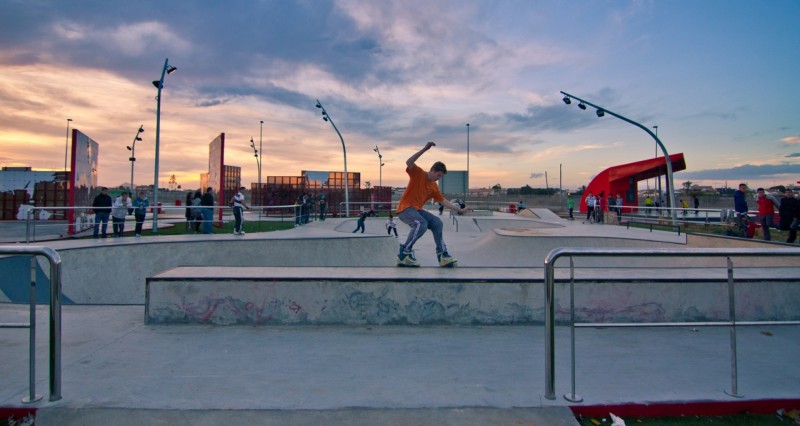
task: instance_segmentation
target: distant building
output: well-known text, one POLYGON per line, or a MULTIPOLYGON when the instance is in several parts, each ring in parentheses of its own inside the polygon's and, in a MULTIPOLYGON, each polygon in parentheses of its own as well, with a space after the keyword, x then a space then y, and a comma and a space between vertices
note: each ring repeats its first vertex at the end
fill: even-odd
MULTIPOLYGON (((21 204, 32 204, 38 207, 65 207, 69 205, 69 188, 67 182, 69 174, 62 171, 33 171, 31 167, 3 167, 0 171, 0 220, 16 220, 21 204)), ((49 212, 48 218, 64 220, 67 214, 65 210, 53 211, 49 212)))

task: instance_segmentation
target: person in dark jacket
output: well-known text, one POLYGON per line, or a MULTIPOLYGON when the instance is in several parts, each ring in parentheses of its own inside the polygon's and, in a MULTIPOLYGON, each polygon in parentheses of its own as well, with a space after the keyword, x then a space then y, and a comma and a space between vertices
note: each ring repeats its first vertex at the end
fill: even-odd
POLYGON ((214 201, 213 188, 209 186, 206 191, 202 196, 201 201, 202 210, 203 214, 203 221, 202 228, 204 234, 212 234, 212 226, 214 211, 214 201))
POLYGON ((746 195, 747 185, 744 183, 740 183, 737 191, 734 192, 734 210, 736 215, 736 219, 739 231, 739 236, 742 238, 747 238, 747 229, 749 220, 748 215, 748 206, 746 200, 746 195))
POLYGON ((798 225, 800 224, 800 200, 795 198, 790 188, 785 188, 784 197, 780 201, 779 213, 780 219, 779 226, 781 230, 788 230, 789 234, 786 243, 794 243, 797 236, 798 225))
POLYGON ((94 238, 98 238, 102 222, 102 230, 101 234, 102 238, 107 238, 107 229, 112 206, 113 202, 112 198, 108 195, 108 187, 101 187, 101 193, 94 198, 92 206, 95 214, 94 222, 93 235, 94 238))
POLYGON ((362 234, 365 230, 365 221, 367 217, 376 215, 374 211, 375 210, 369 209, 371 210, 361 212, 361 213, 357 222, 357 228, 353 231, 351 232, 355 233, 360 229, 362 234))

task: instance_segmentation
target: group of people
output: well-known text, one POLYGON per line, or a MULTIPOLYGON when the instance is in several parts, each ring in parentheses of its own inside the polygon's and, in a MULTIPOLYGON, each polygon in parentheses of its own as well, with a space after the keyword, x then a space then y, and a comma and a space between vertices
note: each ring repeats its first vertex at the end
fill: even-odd
MULTIPOLYGON (((797 231, 800 224, 800 201, 795 197, 791 188, 785 188, 783 197, 779 199, 773 195, 766 192, 764 188, 757 188, 756 193, 756 201, 758 209, 759 224, 762 230, 763 239, 767 241, 771 240, 770 228, 774 227, 780 230, 789 231, 786 243, 794 243, 797 238, 797 231), (775 210, 779 211, 780 222, 775 227, 774 219, 775 210)), ((752 227, 748 216, 749 208, 746 198, 747 185, 741 182, 734 196, 734 208, 736 223, 738 230, 738 236, 745 238, 752 237, 752 227)))
MULTIPOLYGON (((622 213, 622 209, 624 205, 622 195, 618 193, 616 197, 609 195, 606 199, 604 190, 598 196, 594 196, 593 192, 589 192, 585 200, 587 211, 586 222, 604 223, 604 211, 607 205, 608 212, 614 212, 619 220, 622 213)), ((573 219, 574 202, 570 196, 568 199, 569 218, 573 219)))
MULTIPOLYGON (((311 194, 304 193, 299 196, 295 202, 295 227, 307 224, 310 220, 314 204, 311 194)), ((324 220, 324 213, 326 202, 324 194, 321 194, 320 209, 320 220, 324 220)))
POLYGON ((185 219, 185 230, 196 233, 213 234, 212 230, 215 201, 213 188, 208 187, 203 194, 199 189, 193 192, 189 191, 186 196, 185 219))
POLYGON ((125 225, 125 220, 127 215, 134 214, 135 220, 135 236, 140 238, 147 210, 150 205, 149 200, 144 192, 140 191, 135 199, 131 200, 127 191, 123 191, 120 196, 112 200, 107 187, 101 187, 101 191, 93 200, 92 206, 95 216, 93 230, 93 238, 107 238, 107 229, 109 218, 111 216, 112 224, 112 237, 117 238, 123 236, 125 225))

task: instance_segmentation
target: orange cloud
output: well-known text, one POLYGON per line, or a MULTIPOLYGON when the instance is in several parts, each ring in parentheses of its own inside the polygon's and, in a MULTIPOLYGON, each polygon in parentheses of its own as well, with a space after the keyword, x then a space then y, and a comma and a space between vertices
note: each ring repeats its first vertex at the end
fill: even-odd
POLYGON ((788 137, 782 138, 781 141, 784 145, 793 145, 800 144, 800 136, 790 136, 788 137))

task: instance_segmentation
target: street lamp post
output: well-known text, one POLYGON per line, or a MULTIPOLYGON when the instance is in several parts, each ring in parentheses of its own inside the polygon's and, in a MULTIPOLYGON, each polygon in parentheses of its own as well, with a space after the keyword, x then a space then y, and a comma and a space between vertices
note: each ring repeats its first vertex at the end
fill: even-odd
POLYGON ((131 163, 131 178, 130 185, 131 197, 133 197, 135 189, 134 180, 134 162, 136 161, 135 154, 135 145, 137 141, 141 141, 143 139, 139 135, 144 132, 143 125, 141 125, 138 130, 135 137, 134 137, 132 145, 126 147, 131 153, 131 157, 128 159, 131 163))
POLYGON ((469 158, 470 148, 470 124, 466 122, 467 134, 467 175, 465 180, 464 203, 466 204, 467 197, 469 188, 469 180, 470 172, 469 174, 470 166, 469 158))
POLYGON ((338 135, 340 139, 342 145, 344 161, 344 166, 345 198, 345 217, 349 217, 349 176, 347 168, 346 150, 345 143, 340 132, 318 99, 317 99, 316 103, 316 107, 322 110, 323 120, 330 122, 333 127, 338 135))
POLYGON ((262 189, 261 191, 262 177, 262 167, 263 161, 262 163, 263 147, 263 126, 264 122, 262 119, 260 122, 260 138, 258 154, 259 154, 258 171, 258 185, 259 203, 262 204, 261 197, 262 189))
POLYGON ((65 155, 64 166, 65 178, 66 180, 67 164, 68 154, 69 136, 69 132, 70 122, 74 120, 70 119, 72 118, 68 118, 67 121, 66 141, 65 142, 65 155))
POLYGON ((168 58, 166 58, 164 64, 161 75, 159 80, 151 82, 158 89, 157 98, 157 115, 155 141, 155 155, 153 207, 153 218, 152 233, 157 234, 158 230, 158 213, 159 209, 158 202, 158 191, 159 163, 160 133, 160 120, 161 98, 161 93, 163 86, 163 82, 166 74, 171 74, 177 70, 176 67, 169 65, 168 58))
MULTIPOLYGON (((658 194, 659 204, 661 204, 661 190, 662 192, 661 183, 661 177, 659 173, 658 177, 657 188, 658 194)), ((653 127, 655 130, 655 136, 658 137, 658 125, 654 125, 653 127)), ((657 158, 658 143, 655 146, 655 157, 657 158)), ((659 210, 659 216, 661 212, 659 210)))
MULTIPOLYGON (((646 127, 634 121, 623 116, 579 98, 565 92, 560 91, 565 96, 563 100, 567 104, 571 103, 571 98, 579 101, 579 108, 586 110, 586 105, 596 108, 596 115, 601 118, 607 113, 640 128, 650 135, 661 149, 665 157, 668 184, 670 207, 675 207, 675 198, 673 182, 673 176, 671 160, 664 145, 655 133, 646 127)), ((671 208, 671 213, 673 225, 677 222, 677 212, 671 208)))
POLYGON ((382 186, 382 168, 384 164, 382 161, 382 156, 379 150, 379 147, 376 145, 373 151, 377 153, 379 160, 379 186, 383 187, 382 186))

